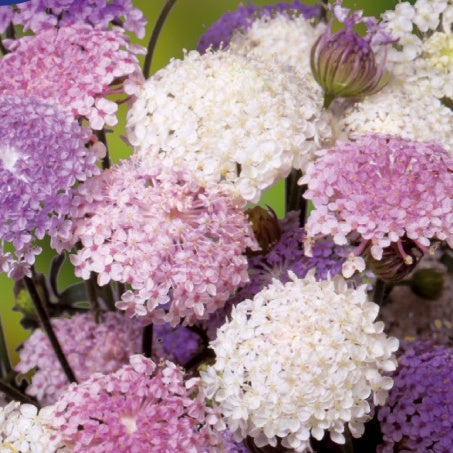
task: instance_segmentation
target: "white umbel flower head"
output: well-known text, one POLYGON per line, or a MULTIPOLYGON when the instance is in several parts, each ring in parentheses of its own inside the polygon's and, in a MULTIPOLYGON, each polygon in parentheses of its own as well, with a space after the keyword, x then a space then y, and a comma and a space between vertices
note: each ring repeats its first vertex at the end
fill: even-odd
POLYGON ((439 98, 446 97, 453 98, 453 37, 451 26, 452 4, 451 0, 418 0, 412 5, 407 2, 402 2, 397 4, 394 11, 390 10, 385 12, 382 19, 386 26, 398 40, 398 45, 388 53, 387 64, 392 73, 409 85, 417 86, 418 91, 425 91, 439 98), (416 28, 418 32, 416 36, 412 31, 416 28))
POLYGON ((277 61, 283 65, 293 67, 295 71, 313 85, 313 90, 317 91, 319 97, 323 97, 323 91, 313 78, 310 65, 310 51, 316 40, 326 30, 326 25, 321 22, 317 24, 301 16, 293 17, 286 14, 278 14, 274 16, 265 16, 255 20, 245 33, 238 31, 233 34, 228 47, 232 52, 263 60, 277 61))
POLYGON ((12 401, 4 407, 0 407, 0 452, 41 453, 48 453, 56 450, 59 443, 59 435, 49 427, 53 417, 53 406, 43 407, 39 412, 36 406, 29 404, 21 404, 16 401, 12 401))
POLYGON ((289 174, 292 168, 300 168, 322 144, 330 139, 331 133, 330 125, 321 112, 322 101, 296 73, 275 63, 258 61, 226 51, 202 54, 193 51, 186 54, 184 60, 173 60, 145 83, 128 115, 127 128, 129 142, 134 146, 135 156, 145 164, 155 165, 158 158, 168 165, 190 168, 201 182, 229 182, 245 200, 255 202, 259 200, 261 192, 289 174))
POLYGON ((441 103, 436 97, 417 89, 417 86, 405 85, 400 84, 398 80, 394 80, 378 93, 370 96, 346 109, 339 123, 340 137, 349 139, 355 136, 373 132, 385 134, 398 135, 412 140, 438 142, 449 152, 453 152, 453 135, 451 131, 451 125, 453 121, 453 111, 441 103))
POLYGON ((368 301, 365 286, 350 290, 341 277, 326 281, 316 281, 312 273, 302 280, 292 274, 290 282, 284 284, 277 280, 254 297, 239 304, 233 309, 231 320, 217 330, 217 339, 210 343, 216 354, 216 363, 201 373, 208 397, 217 402, 228 426, 238 440, 250 435, 258 447, 266 445, 276 446, 279 441, 283 447, 302 452, 310 450, 309 436, 322 439, 326 429, 334 442, 344 443, 344 424, 347 423, 352 434, 357 437, 361 435, 370 410, 371 394, 375 404, 383 404, 393 381, 381 372, 395 370, 396 360, 393 353, 398 349, 398 340, 383 333, 383 322, 375 322, 379 306, 368 301))

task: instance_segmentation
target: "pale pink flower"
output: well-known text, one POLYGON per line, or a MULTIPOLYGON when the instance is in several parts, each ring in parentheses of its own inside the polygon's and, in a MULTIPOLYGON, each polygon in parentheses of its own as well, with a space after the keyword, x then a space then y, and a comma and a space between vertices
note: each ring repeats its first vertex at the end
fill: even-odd
MULTIPOLYGON (((111 373, 127 363, 131 354, 139 353, 141 347, 142 329, 140 323, 116 312, 107 312, 101 317, 100 322, 96 323, 91 313, 77 314, 70 318, 57 318, 52 320, 52 325, 64 352, 79 382, 87 380, 94 372, 111 373)), ((41 404, 52 404, 70 383, 62 369, 46 335, 41 329, 37 329, 24 343, 19 352, 20 359, 14 370, 23 373, 27 373, 31 370, 35 370, 30 384, 26 389, 26 393, 37 398, 41 404)))
POLYGON ((222 429, 224 426, 216 410, 209 408, 205 403, 205 394, 198 377, 185 382, 184 371, 170 362, 161 362, 158 367, 149 359, 137 355, 131 357, 130 364, 109 375, 95 374, 87 381, 78 385, 72 384, 55 404, 55 415, 54 428, 59 429, 64 443, 72 452, 95 453, 127 452, 142 453, 156 452, 177 453, 198 453, 204 451, 219 451, 216 447, 222 444, 221 434, 213 428, 222 429))
POLYGON ((112 126, 117 123, 116 114, 117 106, 115 102, 105 99, 108 94, 122 92, 120 84, 132 74, 136 78, 140 70, 136 54, 142 51, 140 47, 130 45, 128 37, 120 27, 110 30, 99 30, 83 24, 77 24, 57 29, 47 29, 34 36, 26 36, 17 40, 4 42, 11 52, 0 60, 0 94, 23 96, 33 95, 45 99, 50 99, 72 110, 74 116, 88 118, 93 129, 101 129, 105 125, 112 126))
POLYGON ((98 273, 98 284, 104 285, 111 281, 123 282, 129 287, 116 306, 148 322, 170 322, 173 326, 183 320, 185 325, 193 324, 197 319, 206 319, 208 315, 221 307, 237 287, 248 281, 247 260, 244 254, 247 247, 257 248, 249 222, 242 211, 243 203, 214 185, 201 186, 187 171, 179 169, 144 168, 133 161, 125 161, 80 186, 74 200, 70 221, 73 225, 53 237, 53 244, 58 249, 70 249, 80 242, 81 246, 71 258, 77 276, 87 280, 92 272, 98 273))

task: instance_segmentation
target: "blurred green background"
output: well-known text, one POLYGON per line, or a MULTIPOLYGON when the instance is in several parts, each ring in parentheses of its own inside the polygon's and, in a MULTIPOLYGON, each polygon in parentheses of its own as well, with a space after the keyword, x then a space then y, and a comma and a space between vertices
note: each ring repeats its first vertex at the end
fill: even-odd
MULTIPOLYGON (((240 2, 236 0, 179 0, 173 9, 162 31, 157 46, 152 67, 152 73, 167 64, 171 58, 182 58, 183 49, 195 49, 201 34, 226 11, 236 9, 240 2)), ((20 315, 12 311, 13 303, 12 288, 14 283, 4 275, 0 273, 0 313, 11 358, 14 363, 18 360, 15 350, 27 336, 28 332, 23 330, 19 323, 20 315)), ((123 104, 120 110, 120 121, 113 133, 108 135, 108 143, 112 158, 115 162, 130 155, 130 150, 120 137, 124 134, 126 108, 123 104)), ((366 15, 378 15, 383 11, 394 7, 396 0, 374 0, 352 1, 344 0, 343 5, 356 9, 363 9, 366 15)), ((144 40, 135 42, 146 45, 156 19, 165 1, 161 0, 134 0, 134 5, 144 11, 148 20, 147 34, 144 40)), ((283 184, 281 183, 263 196, 263 202, 270 204, 281 214, 283 206, 283 184)), ((45 252, 38 258, 36 266, 38 271, 47 273, 52 255, 48 246, 48 241, 44 241, 45 252)), ((61 288, 74 281, 70 266, 66 263, 60 279, 61 288)), ((252 4, 261 5, 277 3, 276 1, 256 1, 252 4)), ((306 0, 306 4, 314 4, 314 1, 306 0)))

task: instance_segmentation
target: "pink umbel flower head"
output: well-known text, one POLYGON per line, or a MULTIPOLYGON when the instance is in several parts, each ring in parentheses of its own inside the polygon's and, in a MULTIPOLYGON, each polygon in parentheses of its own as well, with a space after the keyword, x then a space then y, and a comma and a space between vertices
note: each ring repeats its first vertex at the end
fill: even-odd
POLYGON ((55 418, 54 427, 60 430, 64 444, 74 452, 93 453, 127 452, 142 453, 155 452, 178 453, 196 453, 204 451, 221 451, 215 448, 223 444, 221 434, 213 428, 223 428, 223 424, 215 410, 206 406, 204 390, 198 377, 185 382, 183 371, 171 362, 161 362, 157 367, 151 360, 139 355, 130 357, 130 365, 126 365, 111 375, 94 374, 88 381, 78 385, 72 384, 55 404, 55 418))
POLYGON ((4 43, 12 51, 0 60, 0 94, 7 94, 19 96, 28 96, 32 95, 45 99, 50 99, 70 109, 76 117, 87 118, 92 129, 101 129, 105 125, 112 126, 117 123, 116 113, 118 104, 105 98, 107 94, 122 92, 119 84, 129 77, 137 78, 140 70, 135 54, 141 52, 141 47, 130 45, 127 36, 121 28, 110 30, 99 30, 83 24, 77 24, 57 29, 47 29, 34 36, 28 36, 4 43))
MULTIPOLYGON (((100 322, 96 323, 91 313, 76 314, 70 318, 57 318, 52 320, 52 325, 64 352, 79 382, 87 380, 95 372, 109 373, 114 372, 129 361, 129 356, 139 352, 141 348, 142 327, 140 323, 116 312, 108 312, 102 315, 100 322)), ((60 365, 52 347, 46 335, 41 329, 37 329, 24 343, 19 352, 20 359, 14 370, 22 373, 27 373, 31 370, 35 370, 31 380, 31 384, 26 388, 26 393, 37 398, 41 404, 52 404, 67 387, 69 382, 60 365)))
POLYGON ((38 33, 51 27, 62 27, 79 23, 86 23, 98 29, 107 29, 112 23, 136 34, 139 38, 143 38, 145 34, 146 19, 141 11, 133 6, 132 0, 30 0, 18 5, 14 15, 14 23, 23 25, 25 31, 29 30, 38 33))
POLYGON ((45 234, 52 234, 57 218, 63 217, 68 213, 72 197, 72 188, 77 181, 82 181, 99 172, 96 161, 105 154, 105 147, 99 142, 90 149, 91 131, 79 125, 70 112, 54 103, 33 97, 17 96, 1 96, 0 101, 0 271, 17 280, 30 273, 30 267, 41 250, 35 240, 43 238, 45 234), (7 250, 5 242, 12 244, 12 251, 7 250))
POLYGON ((244 203, 216 185, 201 185, 184 169, 145 168, 135 161, 125 161, 81 185, 74 200, 69 229, 65 223, 59 234, 53 237, 56 249, 70 249, 80 241, 80 247, 71 258, 77 276, 87 280, 92 272, 97 272, 100 286, 112 281, 121 282, 129 286, 116 306, 148 322, 166 321, 176 326, 182 319, 187 326, 199 319, 206 319, 209 314, 221 307, 236 288, 247 281, 247 260, 244 254, 247 247, 257 248, 249 222, 242 210, 244 203))
POLYGON ((453 157, 438 144, 431 142, 420 142, 395 136, 378 134, 365 134, 352 141, 340 142, 334 148, 322 151, 319 160, 309 166, 300 183, 309 184, 304 197, 313 201, 314 208, 305 227, 308 235, 307 250, 311 238, 331 234, 336 244, 347 244, 347 236, 361 240, 356 255, 368 250, 373 260, 392 259, 386 255, 390 246, 396 249, 407 266, 414 263, 409 250, 414 247, 424 252, 431 244, 431 239, 446 241, 453 247, 453 217, 452 210, 453 176, 453 157))

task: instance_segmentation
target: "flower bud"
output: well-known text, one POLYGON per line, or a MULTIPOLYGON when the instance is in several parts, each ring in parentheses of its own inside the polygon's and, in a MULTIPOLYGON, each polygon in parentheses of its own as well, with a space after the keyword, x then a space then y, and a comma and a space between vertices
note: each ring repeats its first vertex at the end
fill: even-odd
POLYGON ((393 243, 390 246, 383 249, 382 259, 376 260, 369 252, 367 258, 367 266, 375 275, 386 283, 395 283, 401 281, 412 272, 422 257, 423 253, 415 242, 404 236, 401 240, 401 244, 393 243), (404 250, 404 256, 402 255, 401 250, 404 250))
POLYGON ((426 299, 433 300, 438 299, 441 295, 443 290, 444 284, 444 279, 442 274, 439 270, 432 268, 426 269, 421 269, 415 272, 412 277, 410 281, 410 286, 413 292, 419 296, 426 299))
POLYGON ((386 57, 386 52, 378 64, 372 43, 384 45, 391 43, 391 38, 369 18, 362 18, 361 14, 355 13, 351 14, 345 13, 346 8, 340 8, 342 14, 337 16, 345 25, 344 29, 335 33, 331 32, 332 21, 321 36, 317 40, 311 50, 311 68, 315 79, 324 91, 324 105, 326 109, 336 97, 361 97, 372 94, 378 91, 385 85, 384 68, 386 57), (361 22, 365 23, 369 32, 363 37, 354 31, 354 26, 361 22), (379 38, 375 39, 378 34, 379 38))
POLYGON ((256 239, 261 249, 258 253, 267 253, 277 243, 280 238, 281 234, 277 216, 271 208, 265 209, 259 206, 256 206, 246 211, 246 212, 252 224, 252 228, 256 239))

